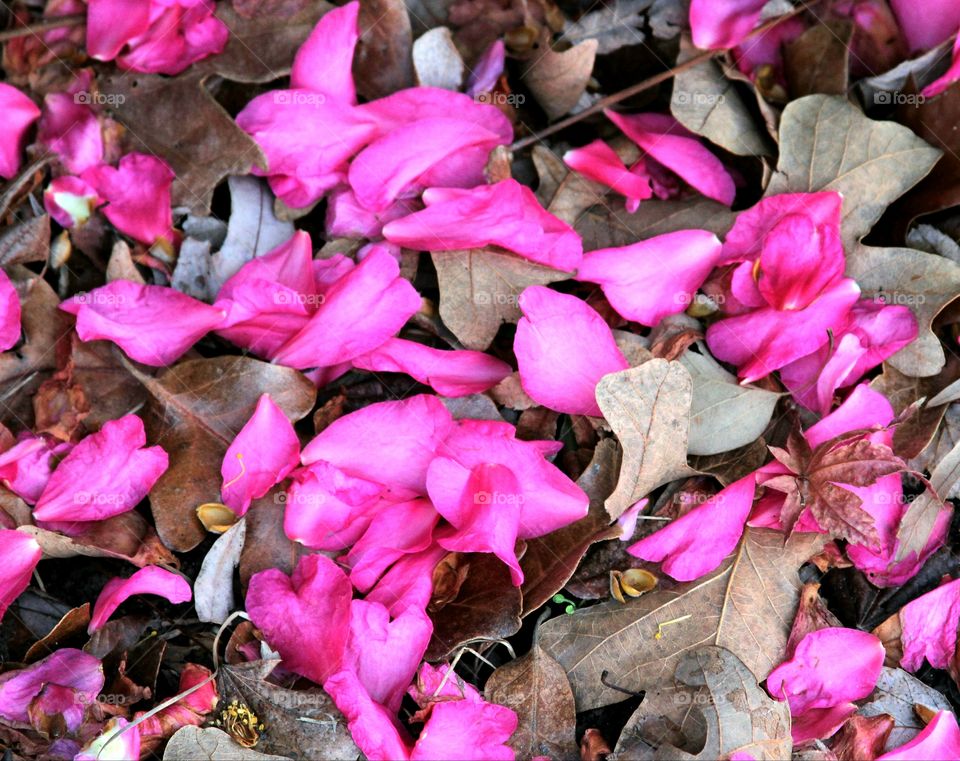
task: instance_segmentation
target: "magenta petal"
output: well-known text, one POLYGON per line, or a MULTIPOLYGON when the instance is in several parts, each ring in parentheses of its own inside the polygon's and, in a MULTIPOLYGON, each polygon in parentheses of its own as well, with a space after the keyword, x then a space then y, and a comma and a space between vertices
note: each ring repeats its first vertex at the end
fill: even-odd
POLYGON ((519 306, 524 315, 518 322, 514 343, 521 383, 525 392, 538 403, 560 412, 601 417, 602 413, 595 399, 595 388, 600 379, 607 374, 627 369, 629 364, 617 346, 610 328, 599 314, 582 299, 540 286, 532 286, 524 290, 519 299, 519 306))
POLYGON ((283 480, 299 463, 299 440, 291 422, 286 415, 266 393, 260 397, 254 413, 234 439, 224 456, 221 472, 222 479, 221 494, 224 503, 239 515, 245 514, 252 500, 262 497, 276 484, 283 480))
POLYGON ((942 585, 905 605, 900 611, 903 651, 901 666, 911 672, 917 672, 925 658, 934 668, 946 669, 955 653, 960 619, 960 579, 942 585))
POLYGON ((644 151, 658 162, 672 171, 705 196, 728 206, 732 204, 736 191, 733 179, 720 160, 671 116, 653 113, 625 115, 608 110, 603 112, 632 140, 644 151))
POLYGON ((564 154, 563 159, 567 165, 587 178, 605 185, 626 198, 629 212, 635 210, 640 201, 652 197, 649 177, 644 174, 629 170, 613 149, 602 140, 596 140, 581 148, 573 149, 564 154))
POLYGON ((857 711, 857 706, 853 703, 847 702, 825 708, 814 708, 792 717, 791 725, 791 733, 793 741, 796 745, 830 737, 838 731, 847 719, 857 711))
POLYGON ((352 359, 354 367, 375 372, 402 372, 431 387, 444 396, 455 397, 484 392, 498 383, 511 373, 510 365, 483 352, 466 350, 447 351, 431 348, 415 342, 398 338, 391 338, 371 352, 352 359))
POLYGON ((130 723, 122 717, 115 717, 108 721, 102 733, 85 745, 81 751, 73 757, 73 761, 109 761, 113 759, 136 759, 140 758, 141 736, 137 730, 123 731, 130 723), (109 743, 109 749, 105 748, 109 743))
MULTIPOLYGON (((68 92, 47 94, 44 100, 44 107, 38 130, 38 141, 60 156, 67 169, 72 172, 79 173, 102 162, 104 153, 103 139, 99 120, 90 106, 78 101, 78 92, 72 87, 68 92)), ((83 80, 90 88, 90 76, 83 80)))
POLYGON ((751 474, 731 484, 664 528, 630 546, 627 552, 650 562, 663 562, 662 570, 678 581, 692 581, 712 571, 736 548, 743 533, 744 525, 752 507, 755 488, 755 476, 751 474), (702 530, 705 525, 710 527, 709 533, 702 530))
POLYGON ((376 247, 368 256, 326 292, 323 303, 307 324, 274 354, 274 362, 301 369, 340 364, 372 350, 394 335, 421 306, 421 299, 415 288, 400 276, 398 262, 383 247, 376 247))
POLYGON ((438 449, 453 427, 452 416, 436 396, 418 395, 402 401, 383 402, 370 405, 336 420, 305 446, 301 456, 303 463, 308 465, 321 460, 331 463, 351 475, 406 490, 412 495, 425 495, 427 469, 438 449))
POLYGON ((684 311, 691 303, 696 292, 716 265, 721 255, 721 245, 716 236, 706 230, 684 230, 653 237, 624 247, 602 249, 586 253, 577 274, 577 280, 598 283, 612 306, 624 317, 648 326, 655 326, 666 316, 684 311))
POLYGON ((144 33, 129 40, 127 53, 118 56, 117 63, 121 68, 145 72, 173 75, 181 72, 194 62, 223 51, 230 33, 225 24, 213 15, 214 4, 205 0, 201 2, 179 2, 169 3, 164 0, 152 0, 150 25, 144 33))
POLYGON ((262 631, 268 644, 280 653, 287 668, 321 684, 340 669, 349 633, 350 612, 353 589, 345 573, 330 559, 321 555, 309 555, 300 559, 292 575, 288 576, 278 569, 271 569, 257 573, 250 579, 246 599, 246 610, 254 624, 262 631))
POLYGON ((518 716, 509 708, 493 703, 464 700, 436 702, 431 709, 430 716, 410 755, 412 761, 431 761, 435 759, 445 759, 451 761, 512 761, 515 757, 514 751, 506 744, 518 726, 518 716))
POLYGON ((145 0, 89 0, 86 35, 86 45, 89 55, 101 61, 113 60, 128 41, 145 33, 149 27, 152 2, 145 0))
POLYGON ((0 455, 0 482, 29 504, 34 505, 40 497, 49 479, 55 459, 65 456, 74 446, 70 443, 58 443, 46 437, 27 434, 21 436, 15 445, 0 455))
MULTIPOLYGON (((73 699, 71 705, 61 712, 69 731, 75 731, 80 725, 85 709, 94 702, 104 684, 104 674, 100 660, 80 650, 62 647, 43 659, 21 669, 6 672, 0 676, 0 715, 12 721, 26 723, 30 721, 31 708, 37 698, 43 698, 44 692, 51 688, 66 688, 73 699)), ((57 693, 62 697, 62 690, 56 689, 57 693)))
POLYGON ((317 292, 314 275, 312 243, 309 234, 303 231, 297 231, 291 238, 270 251, 247 262, 223 284, 218 294, 218 299, 232 298, 236 289, 245 284, 271 282, 304 296, 302 300, 306 305, 312 301, 306 297, 317 292))
POLYGON ((884 649, 880 640, 872 634, 852 629, 831 627, 808 633, 798 644, 793 657, 773 670, 767 678, 767 688, 771 695, 780 700, 789 700, 791 715, 800 715, 812 709, 829 708, 864 698, 872 692, 883 668, 884 649))
POLYGON ((960 758, 960 732, 955 715, 951 711, 942 710, 937 712, 924 729, 908 742, 878 757, 876 761, 928 761, 932 759, 953 759, 960 758))
POLYGON ((146 566, 127 578, 114 578, 105 584, 94 606, 88 630, 91 633, 101 628, 123 602, 133 595, 148 594, 162 597, 175 604, 186 602, 192 600, 192 590, 188 581, 178 574, 166 570, 158 566, 146 566))
POLYGON ((757 23, 766 0, 725 0, 721 2, 714 0, 690 0, 690 24, 694 45, 702 49, 714 49, 731 48, 743 41, 757 23))
POLYGON ((403 761, 409 758, 408 738, 405 731, 400 728, 396 716, 371 698, 355 672, 350 669, 345 669, 330 677, 323 686, 347 720, 347 725, 354 743, 370 761, 403 761))
POLYGON ((321 18, 309 36, 296 53, 291 70, 291 87, 311 90, 324 94, 333 100, 349 104, 355 104, 356 96, 352 72, 352 67, 354 52, 359 36, 358 22, 359 2, 351 2, 341 7, 332 9, 321 18))
POLYGON ((40 116, 40 110, 32 100, 15 87, 0 82, 0 111, 3 115, 4 125, 0 142, 0 177, 7 179, 13 178, 19 170, 29 128, 40 116))
POLYGON ((54 470, 34 509, 34 516, 41 521, 83 522, 104 519, 133 509, 147 494, 168 466, 168 456, 160 446, 145 447, 146 437, 142 420, 131 413, 120 419, 106 422, 100 431, 81 440, 54 470))
POLYGON ((21 330, 20 324, 21 312, 20 304, 16 289, 13 284, 4 272, 0 269, 0 351, 4 351, 12 347, 19 341, 21 330))
POLYGON ((505 64, 505 42, 501 39, 497 39, 488 47, 473 66, 469 73, 468 80, 465 90, 466 94, 474 98, 485 93, 492 92, 504 70, 505 64))
POLYGON ((77 316, 77 333, 83 341, 103 339, 112 341, 120 346, 130 358, 152 366, 170 365, 206 334, 224 322, 226 315, 223 310, 210 306, 168 287, 137 284, 126 280, 117 280, 92 291, 80 294, 62 303, 60 308, 77 316))
POLYGON ((95 166, 83 172, 81 178, 92 186, 107 203, 102 213, 120 232, 150 246, 157 240, 172 241, 171 187, 174 177, 173 172, 165 162, 152 156, 135 153, 130 153, 121 158, 116 169, 107 165, 95 166))
POLYGON ((66 229, 86 223, 101 200, 96 191, 91 185, 78 177, 68 176, 61 176, 51 181, 44 191, 44 206, 53 219, 66 229))
POLYGON ((389 609, 392 616, 399 616, 405 609, 412 608, 420 610, 426 609, 433 595, 433 585, 432 576, 435 568, 447 553, 445 549, 435 544, 423 552, 402 556, 386 573, 365 598, 368 602, 379 602, 389 609))
POLYGON ((34 538, 22 532, 2 529, 0 533, 0 557, 4 558, 0 570, 0 619, 2 619, 8 607, 28 586, 34 569, 41 559, 42 553, 39 545, 34 538))
POLYGON ((960 28, 960 6, 953 0, 927 0, 919 5, 911 0, 890 0, 890 4, 899 24, 912 52, 929 49, 937 45, 948 38, 960 28))
MULTIPOLYGON (((816 447, 847 432, 868 428, 874 428, 886 426, 892 421, 895 415, 892 405, 886 397, 866 384, 861 384, 854 389, 843 403, 838 408, 805 431, 804 436, 811 447, 816 447)), ((892 433, 884 432, 887 439, 885 443, 892 446, 892 433)))

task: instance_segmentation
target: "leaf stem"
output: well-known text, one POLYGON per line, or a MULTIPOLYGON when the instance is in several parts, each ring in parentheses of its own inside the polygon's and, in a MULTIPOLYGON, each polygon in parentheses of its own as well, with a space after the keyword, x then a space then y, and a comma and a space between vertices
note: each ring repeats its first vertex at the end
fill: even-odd
POLYGON ((14 39, 30 35, 36 36, 37 34, 55 29, 76 25, 82 23, 86 20, 86 14, 80 13, 50 18, 36 23, 0 31, 0 43, 14 39))

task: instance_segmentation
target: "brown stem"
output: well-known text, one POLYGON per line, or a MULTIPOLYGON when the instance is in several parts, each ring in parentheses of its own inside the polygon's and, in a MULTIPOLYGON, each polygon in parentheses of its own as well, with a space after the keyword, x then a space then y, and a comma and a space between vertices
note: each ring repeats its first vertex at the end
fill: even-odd
POLYGON ((86 20, 86 14, 71 14, 52 18, 32 24, 11 29, 0 31, 0 43, 13 39, 30 35, 36 35, 40 33, 59 28, 76 25, 82 23, 86 20))

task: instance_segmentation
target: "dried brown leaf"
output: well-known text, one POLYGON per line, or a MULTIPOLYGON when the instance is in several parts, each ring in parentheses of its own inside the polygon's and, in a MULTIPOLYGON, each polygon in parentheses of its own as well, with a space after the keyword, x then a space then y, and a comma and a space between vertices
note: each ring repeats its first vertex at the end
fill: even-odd
POLYGON ((550 47, 548 37, 543 37, 541 44, 543 52, 537 54, 522 75, 524 81, 551 121, 568 113, 577 103, 585 91, 592 73, 599 42, 595 39, 587 39, 562 52, 557 52, 550 47))
POLYGON ((914 707, 919 705, 936 710, 952 710, 950 703, 942 694, 902 669, 884 666, 874 690, 859 710, 860 715, 873 716, 888 714, 894 718, 894 726, 885 746, 886 752, 911 740, 924 728, 924 722, 918 717, 914 707))
POLYGON ((784 47, 784 57, 785 71, 792 97, 796 98, 817 93, 833 95, 845 95, 848 87, 850 53, 848 47, 853 31, 853 25, 846 21, 826 20, 809 28, 795 40, 784 47))
POLYGON ((46 262, 48 258, 50 249, 50 221, 48 216, 42 215, 18 223, 7 228, 0 235, 0 265, 5 267, 17 264, 24 264, 32 262, 46 262))
POLYGON ((361 33, 353 63, 353 71, 358 93, 369 100, 384 97, 398 90, 414 86, 415 76, 411 54, 412 44, 411 21, 404 0, 360 0, 360 10, 358 22, 361 33))

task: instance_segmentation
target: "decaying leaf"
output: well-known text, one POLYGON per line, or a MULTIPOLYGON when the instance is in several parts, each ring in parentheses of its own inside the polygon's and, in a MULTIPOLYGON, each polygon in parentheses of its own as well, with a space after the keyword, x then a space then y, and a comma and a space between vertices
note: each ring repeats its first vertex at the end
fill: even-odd
POLYGON ((909 741, 924 727, 924 723, 916 713, 915 706, 919 705, 934 710, 952 710, 949 702, 941 693, 902 669, 885 666, 873 692, 859 710, 860 715, 871 716, 887 714, 893 717, 895 723, 884 749, 888 751, 909 741))
POLYGON ((242 518, 220 536, 207 553, 194 583, 194 602, 199 620, 206 622, 222 623, 235 607, 233 583, 234 572, 239 563, 246 532, 246 521, 242 518))
POLYGON ((618 518, 625 510, 658 486, 695 473, 686 463, 687 440, 692 398, 692 381, 689 373, 679 362, 653 359, 637 367, 605 376, 597 385, 596 394, 598 404, 606 419, 616 433, 623 448, 623 458, 616 490, 606 499, 606 509, 612 518, 618 518))
POLYGON ((737 550, 716 571, 696 581, 658 589, 625 603, 607 602, 547 621, 541 628, 540 645, 567 670, 579 712, 623 700, 623 694, 602 684, 600 675, 606 671, 611 682, 629 691, 652 689, 671 677, 681 657, 692 649, 711 643, 729 649, 745 663, 759 681, 782 660, 791 620, 798 601, 800 584, 796 569, 817 550, 823 540, 811 534, 794 535, 784 546, 783 534, 774 531, 748 528, 737 550))
POLYGON ((594 63, 599 45, 597 39, 587 39, 562 52, 558 52, 549 47, 548 39, 540 43, 545 49, 538 53, 523 75, 523 79, 547 115, 549 119, 557 119, 570 111, 577 103, 585 91, 593 70, 594 63))
POLYGON ((573 22, 567 22, 563 36, 574 45, 586 40, 597 40, 597 55, 605 55, 615 51, 622 47, 642 44, 645 36, 641 30, 646 20, 646 12, 652 4, 652 0, 614 0, 613 4, 600 6, 573 22))
POLYGON ((50 248, 50 218, 46 215, 40 215, 14 225, 4 230, 0 236, 0 266, 8 267, 17 264, 25 264, 31 262, 45 262, 49 256, 50 248))
POLYGON ((353 63, 353 72, 358 93, 368 99, 384 97, 398 90, 413 86, 415 77, 411 55, 412 41, 411 21, 404 0, 361 0, 358 23, 361 33, 353 63))
POLYGON ((814 25, 784 48, 784 63, 791 93, 795 98, 817 93, 833 95, 845 95, 848 87, 850 53, 848 47, 853 31, 853 25, 845 21, 828 20, 814 25))
POLYGON ((169 740, 164 750, 163 761, 194 761, 198 759, 205 759, 223 761, 285 761, 287 757, 262 753, 250 748, 246 748, 239 744, 227 733, 214 727, 206 727, 186 726, 177 731, 169 740))
POLYGON ((437 87, 455 91, 459 90, 464 80, 466 67, 462 58, 454 43, 451 31, 446 27, 437 27, 426 32, 413 43, 412 58, 417 80, 420 86, 437 87))

